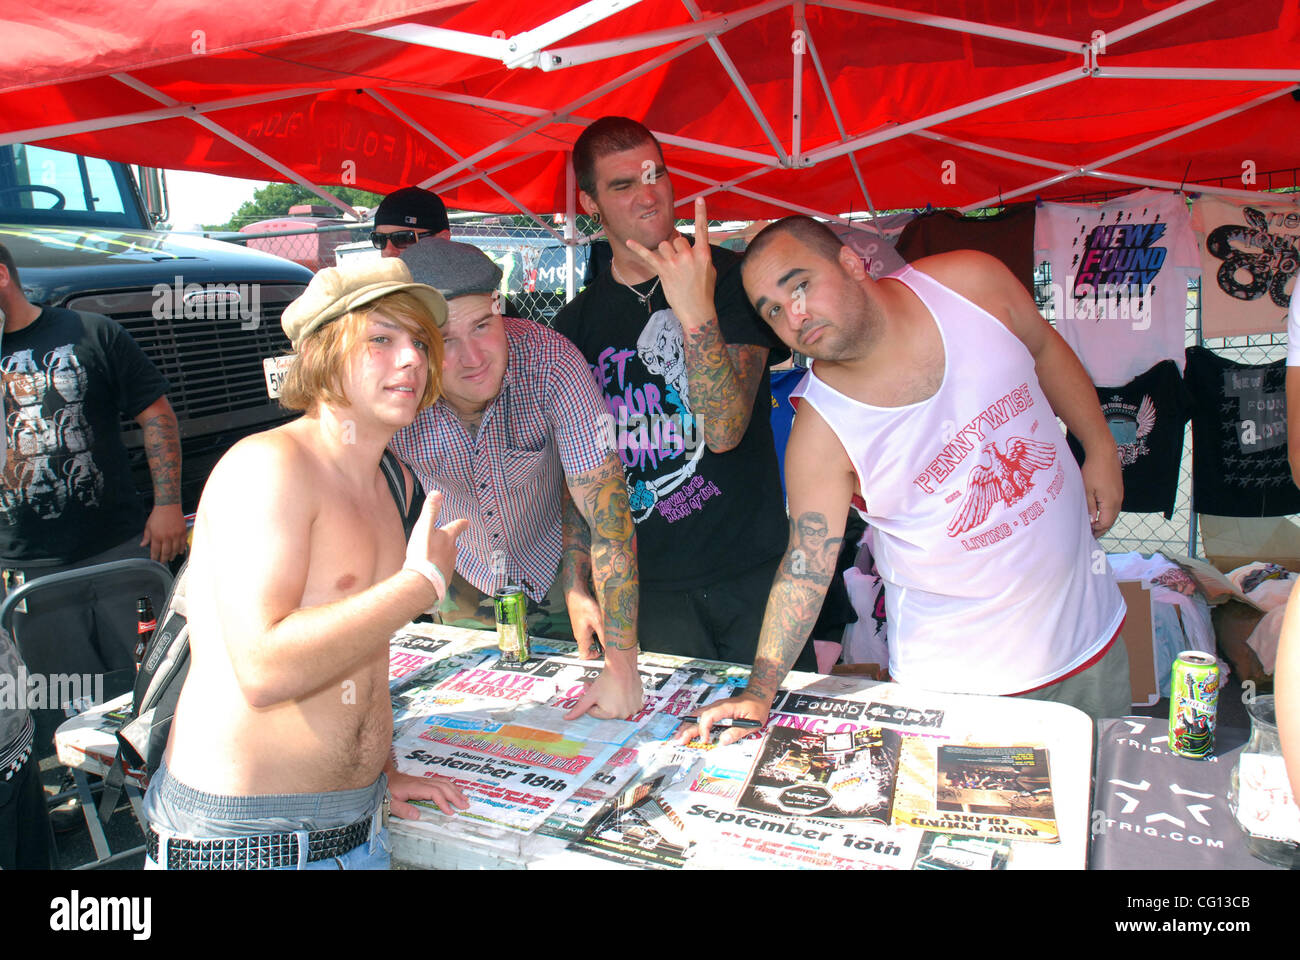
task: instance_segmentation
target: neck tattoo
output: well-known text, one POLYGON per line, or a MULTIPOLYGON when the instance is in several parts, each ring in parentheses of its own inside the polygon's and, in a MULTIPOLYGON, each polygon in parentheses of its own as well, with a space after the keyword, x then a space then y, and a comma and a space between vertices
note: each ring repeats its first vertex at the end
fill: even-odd
POLYGON ((619 283, 629 289, 642 305, 646 307, 648 315, 653 312, 649 302, 659 286, 660 278, 656 276, 653 284, 649 291, 643 295, 633 285, 622 278, 616 266, 611 261, 611 269, 614 279, 619 283))

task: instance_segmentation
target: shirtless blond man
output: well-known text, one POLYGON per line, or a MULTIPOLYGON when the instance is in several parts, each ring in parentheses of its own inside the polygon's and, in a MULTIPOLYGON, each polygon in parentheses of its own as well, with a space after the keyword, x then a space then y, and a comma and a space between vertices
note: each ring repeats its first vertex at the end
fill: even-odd
POLYGON ((298 354, 282 393, 285 406, 305 412, 301 418, 236 444, 213 470, 199 505, 187 582, 192 662, 174 719, 165 761, 151 782, 145 806, 149 827, 149 868, 387 868, 387 836, 379 821, 386 786, 396 814, 415 816, 406 800, 431 799, 446 813, 468 804, 450 781, 397 774, 391 756, 392 716, 388 690, 388 640, 394 631, 441 600, 464 520, 437 527, 441 494, 428 496, 410 539, 404 545, 402 516, 379 465, 392 434, 438 397, 445 301, 433 288, 413 283, 404 263, 391 259, 357 268, 322 270, 281 320, 298 354))

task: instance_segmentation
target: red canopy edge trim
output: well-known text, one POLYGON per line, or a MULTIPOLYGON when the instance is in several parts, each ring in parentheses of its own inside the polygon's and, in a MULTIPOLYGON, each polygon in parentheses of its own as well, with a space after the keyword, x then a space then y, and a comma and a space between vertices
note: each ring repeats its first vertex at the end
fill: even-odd
MULTIPOLYGON (((363 16, 339 22, 332 22, 309 29, 268 36, 249 41, 227 44, 197 53, 192 52, 176 55, 154 57, 137 61, 117 63, 102 69, 75 73, 56 81, 40 79, 0 87, 0 94, 19 92, 26 89, 56 86, 60 84, 106 77, 117 73, 135 71, 253 49, 259 47, 310 39, 347 31, 361 31, 379 24, 392 22, 395 18, 391 11, 378 15, 363 16)), ((397 15, 404 18, 435 12, 439 10, 472 4, 476 0, 427 0, 397 15)))

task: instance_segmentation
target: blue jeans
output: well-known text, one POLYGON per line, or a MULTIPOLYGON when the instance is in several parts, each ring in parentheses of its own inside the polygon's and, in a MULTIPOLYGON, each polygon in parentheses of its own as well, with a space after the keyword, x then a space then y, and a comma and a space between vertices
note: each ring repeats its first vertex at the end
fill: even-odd
POLYGON ((144 812, 150 827, 159 835, 158 862, 146 857, 145 870, 165 869, 167 841, 172 837, 201 840, 283 833, 298 833, 299 863, 278 868, 284 870, 388 870, 391 864, 389 834, 382 826, 382 804, 386 791, 386 777, 382 774, 372 786, 351 790, 320 793, 237 797, 212 794, 191 788, 169 775, 164 762, 152 779, 144 801, 144 812), (351 851, 336 857, 308 862, 307 832, 346 826, 368 816, 372 818, 370 837, 351 851))

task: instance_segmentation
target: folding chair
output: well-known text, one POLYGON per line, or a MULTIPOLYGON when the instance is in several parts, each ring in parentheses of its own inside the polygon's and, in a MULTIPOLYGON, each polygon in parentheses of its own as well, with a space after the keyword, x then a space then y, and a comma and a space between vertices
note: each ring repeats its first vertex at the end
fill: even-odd
MULTIPOLYGON (((8 594, 0 605, 0 626, 12 636, 12 623, 17 607, 25 599, 72 584, 93 583, 98 585, 117 579, 147 589, 156 583, 159 598, 166 597, 173 579, 170 569, 155 561, 139 557, 103 563, 35 578, 8 594)), ((80 768, 69 768, 75 785, 73 790, 59 793, 47 802, 52 809, 74 796, 78 799, 96 854, 96 860, 80 865, 77 869, 96 868, 139 853, 145 849, 143 844, 125 851, 113 853, 97 813, 93 792, 103 790, 102 778, 96 777, 97 783, 92 787, 86 774, 80 768)), ((137 821, 143 824, 140 793, 133 784, 128 783, 127 790, 137 821)))

